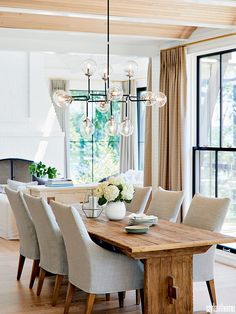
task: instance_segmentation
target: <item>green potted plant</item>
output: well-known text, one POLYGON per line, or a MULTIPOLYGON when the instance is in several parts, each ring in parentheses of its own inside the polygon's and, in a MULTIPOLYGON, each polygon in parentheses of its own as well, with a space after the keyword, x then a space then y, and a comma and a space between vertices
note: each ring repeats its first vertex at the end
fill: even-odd
POLYGON ((57 174, 57 169, 54 167, 50 167, 52 166, 47 167, 41 160, 39 163, 32 163, 28 168, 30 173, 33 177, 33 180, 38 182, 39 185, 45 184, 46 181, 49 177, 49 179, 53 179, 56 178, 57 174))

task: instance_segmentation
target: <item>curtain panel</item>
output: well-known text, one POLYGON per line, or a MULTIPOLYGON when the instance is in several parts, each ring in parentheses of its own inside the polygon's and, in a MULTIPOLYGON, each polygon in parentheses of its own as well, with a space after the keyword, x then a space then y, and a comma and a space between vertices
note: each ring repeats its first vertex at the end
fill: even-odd
POLYGON ((186 63, 186 55, 184 47, 170 49, 161 51, 160 68, 160 91, 164 93, 167 97, 167 103, 164 107, 160 108, 159 115, 159 185, 165 189, 174 190, 183 190, 183 171, 184 141, 184 137, 186 113, 186 94, 187 86, 186 63))
MULTIPOLYGON (((133 123, 134 130, 132 135, 128 137, 121 136, 120 145, 120 173, 123 173, 129 170, 129 169, 138 170, 138 137, 137 132, 138 128, 137 123, 137 108, 136 103, 128 102, 128 117, 131 121, 132 125, 133 123)), ((131 95, 136 95, 136 81, 132 79, 131 84, 131 95)), ((123 83, 122 81, 122 87, 124 94, 128 94, 128 81, 124 81, 123 83)), ((124 120, 125 116, 125 103, 122 103, 121 110, 121 122, 124 120)))
MULTIPOLYGON (((144 153, 144 186, 152 186, 152 106, 148 106, 146 107, 145 126, 145 134, 144 153)), ((149 60, 147 76, 147 91, 152 91, 152 59, 150 58, 149 60)))
POLYGON ((64 174, 65 178, 69 177, 70 172, 69 169, 69 145, 70 147, 69 140, 69 109, 67 106, 63 107, 60 107, 56 105, 53 101, 53 95, 56 90, 61 90, 68 91, 69 81, 60 79, 54 79, 50 80, 50 94, 54 108, 59 124, 61 128, 62 132, 64 132, 64 174))

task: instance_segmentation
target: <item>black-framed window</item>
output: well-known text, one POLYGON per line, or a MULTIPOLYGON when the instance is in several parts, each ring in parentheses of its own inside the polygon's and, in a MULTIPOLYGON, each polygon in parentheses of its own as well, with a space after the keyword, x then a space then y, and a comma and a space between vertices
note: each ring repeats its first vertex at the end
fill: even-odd
MULTIPOLYGON (((137 115, 138 135, 138 166, 139 170, 143 170, 144 168, 144 151, 145 131, 145 119, 146 107, 144 103, 140 101, 138 101, 137 104, 137 115)), ((137 88, 137 93, 138 99, 141 99, 142 93, 144 93, 146 91, 146 87, 139 87, 141 88, 137 88)))
MULTIPOLYGON (((96 110, 96 103, 90 104, 89 107, 89 117, 95 125, 95 131, 91 139, 84 139, 81 135, 80 128, 81 122, 85 116, 85 102, 73 101, 70 106, 70 115, 69 119, 70 131, 70 164, 71 176, 74 182, 79 183, 83 183, 96 182, 106 177, 119 173, 120 151, 120 136, 115 136, 113 137, 106 134, 104 127, 110 116, 110 112, 102 113, 96 110)), ((113 101, 113 114, 117 122, 120 121, 120 105, 113 101)), ((87 92, 78 90, 71 90, 70 92, 72 96, 83 95, 87 92)), ((99 96, 93 96, 93 100, 100 100, 99 96)), ((100 93, 102 91, 92 91, 93 94, 100 93)))
MULTIPOLYGON (((197 118, 196 147, 193 147, 193 195, 197 192, 207 196, 220 197, 231 197, 231 204, 222 231, 227 234, 236 236, 236 49, 199 56, 197 59, 197 118)), ((236 247, 234 244, 233 244, 218 247, 236 253, 236 247)))

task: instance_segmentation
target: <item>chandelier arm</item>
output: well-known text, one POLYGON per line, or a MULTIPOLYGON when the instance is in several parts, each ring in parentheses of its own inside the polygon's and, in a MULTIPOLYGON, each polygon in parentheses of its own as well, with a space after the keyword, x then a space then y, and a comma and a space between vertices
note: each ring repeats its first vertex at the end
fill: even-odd
POLYGON ((90 91, 91 93, 90 89, 91 85, 90 79, 90 75, 88 75, 88 99, 90 99, 90 91))
POLYGON ((88 100, 86 103, 86 118, 88 118, 88 100))

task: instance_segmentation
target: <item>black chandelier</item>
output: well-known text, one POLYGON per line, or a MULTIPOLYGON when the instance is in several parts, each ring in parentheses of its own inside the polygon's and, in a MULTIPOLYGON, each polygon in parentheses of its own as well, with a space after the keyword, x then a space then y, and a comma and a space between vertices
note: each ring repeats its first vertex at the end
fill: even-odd
POLYGON ((82 101, 86 102, 86 106, 85 119, 81 122, 80 129, 82 137, 87 139, 91 137, 95 131, 95 127, 88 115, 89 103, 96 103, 96 109, 105 114, 110 108, 110 117, 108 121, 105 125, 105 131, 110 136, 114 136, 120 133, 123 136, 131 136, 134 128, 128 116, 128 105, 140 101, 144 102, 146 106, 158 105, 160 107, 164 106, 167 100, 166 96, 161 91, 156 94, 150 91, 143 93, 140 99, 137 96, 131 95, 131 81, 135 76, 139 65, 134 61, 128 61, 124 70, 128 80, 128 93, 124 94, 122 89, 117 85, 110 86, 110 75, 112 70, 110 66, 110 7, 109 0, 107 0, 107 57, 106 64, 103 69, 102 74, 102 79, 104 82, 104 92, 95 94, 91 92, 91 77, 96 72, 97 66, 96 62, 94 60, 90 59, 85 60, 82 64, 82 69, 87 79, 87 90, 85 94, 86 95, 72 96, 67 92, 63 90, 54 91, 53 98, 54 103, 60 107, 66 106, 70 105, 72 101, 82 101), (113 115, 113 102, 117 102, 121 104, 125 104, 125 119, 119 124, 115 119, 113 115), (98 96, 102 98, 99 100, 95 100, 93 96, 98 96))

